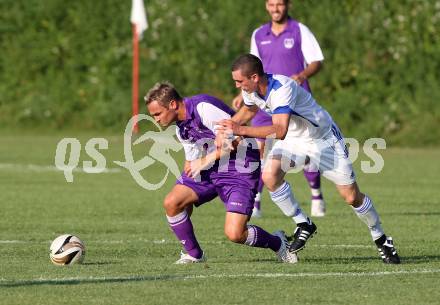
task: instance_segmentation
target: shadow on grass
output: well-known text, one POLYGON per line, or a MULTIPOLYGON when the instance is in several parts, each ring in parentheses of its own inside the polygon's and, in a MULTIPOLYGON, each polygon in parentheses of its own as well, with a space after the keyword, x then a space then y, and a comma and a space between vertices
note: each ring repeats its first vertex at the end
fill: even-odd
POLYGON ((440 216, 440 212, 381 212, 381 215, 386 215, 403 216, 440 216))
POLYGON ((84 262, 80 265, 86 265, 90 266, 97 265, 97 266, 102 265, 108 265, 117 264, 117 262, 113 262, 110 261, 106 262, 84 262))
POLYGON ((69 279, 46 279, 24 280, 12 281, 4 282, 0 282, 0 287, 8 288, 19 287, 33 286, 50 285, 71 285, 88 284, 111 283, 137 282, 146 281, 171 280, 180 279, 184 279, 186 276, 172 275, 156 275, 154 276, 143 276, 121 277, 85 278, 77 279, 73 278, 69 279))
MULTIPOLYGON (((331 264, 354 264, 365 263, 369 262, 374 261, 380 262, 382 260, 378 257, 374 256, 368 257, 349 257, 339 258, 335 257, 325 258, 300 258, 300 262, 308 263, 331 264)), ((440 255, 428 255, 424 256, 400 256, 401 260, 401 264, 422 264, 436 262, 440 262, 440 255)))

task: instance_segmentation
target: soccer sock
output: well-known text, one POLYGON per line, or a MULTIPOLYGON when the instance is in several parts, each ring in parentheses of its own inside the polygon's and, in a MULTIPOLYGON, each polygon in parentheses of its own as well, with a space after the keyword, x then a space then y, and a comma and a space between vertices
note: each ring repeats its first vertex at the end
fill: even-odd
POLYGON ((371 199, 366 195, 365 196, 362 205, 356 208, 354 206, 353 209, 357 216, 369 227, 372 238, 376 241, 378 239, 385 234, 381 226, 379 216, 374 207, 371 199))
POLYGON ((269 248, 276 252, 280 249, 281 245, 281 241, 279 237, 271 234, 259 227, 254 225, 247 225, 248 233, 247 239, 244 244, 253 247, 265 248, 269 248))
POLYGON ((321 186, 320 172, 316 170, 316 171, 309 167, 308 169, 304 168, 303 172, 306 179, 311 189, 312 197, 312 199, 322 199, 321 186))
POLYGON ((168 216, 167 214, 167 219, 170 226, 174 233, 178 239, 182 244, 186 252, 190 255, 195 258, 201 258, 203 253, 203 252, 199 245, 195 236, 192 223, 189 216, 185 209, 184 211, 175 216, 168 216))
POLYGON ((290 184, 285 181, 278 189, 273 192, 269 192, 271 197, 274 202, 282 211, 286 216, 291 217, 297 224, 299 223, 308 222, 308 217, 303 213, 291 190, 290 184))
POLYGON ((258 192, 255 197, 254 202, 254 208, 258 209, 259 211, 261 208, 261 194, 262 193, 258 192))

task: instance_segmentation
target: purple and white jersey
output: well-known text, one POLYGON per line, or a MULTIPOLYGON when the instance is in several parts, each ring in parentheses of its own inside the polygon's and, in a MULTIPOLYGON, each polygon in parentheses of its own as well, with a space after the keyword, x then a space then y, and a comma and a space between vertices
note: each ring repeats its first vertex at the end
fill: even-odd
MULTIPOLYGON (((192 189, 197 194, 198 202, 194 205, 198 206, 213 199, 218 195, 225 204, 226 210, 230 212, 251 215, 255 196, 257 192, 258 182, 260 175, 259 151, 255 142, 254 148, 243 145, 242 153, 233 151, 223 165, 221 160, 208 170, 202 171, 200 175, 200 180, 188 177, 184 172, 176 183, 184 185, 192 189)), ((208 95, 202 94, 182 99, 186 108, 186 119, 182 121, 177 121, 176 135, 184 147, 186 160, 191 161, 201 157, 203 153, 208 153, 216 149, 214 144, 216 123, 223 119, 229 119, 235 112, 218 99, 208 95)))
MULTIPOLYGON (((236 113, 219 99, 205 94, 202 94, 189 97, 183 99, 186 109, 186 120, 176 122, 177 127, 176 130, 177 137, 184 147, 186 161, 192 161, 200 157, 205 153, 210 153, 216 149, 214 143, 215 137, 215 126, 218 121, 225 119, 229 119, 236 113)), ((255 142, 254 149, 249 148, 243 151, 243 165, 246 166, 251 162, 259 161, 259 155, 257 147, 255 142)), ((236 158, 240 155, 234 151, 230 156, 230 164, 229 168, 233 168, 236 158)))
MULTIPOLYGON (((279 74, 291 77, 293 75, 302 72, 307 64, 316 61, 322 61, 324 58, 322 52, 318 43, 312 32, 304 25, 289 17, 286 29, 277 36, 271 31, 271 22, 263 25, 254 31, 251 40, 251 48, 250 53, 258 57, 262 60, 264 70, 266 73, 279 74)), ((306 80, 302 85, 307 91, 311 92, 308 82, 306 80)))
POLYGON ((183 99, 186 109, 186 119, 183 121, 178 121, 176 131, 177 137, 184 147, 186 160, 191 161, 201 157, 202 152, 208 149, 208 153, 216 149, 212 144, 215 138, 215 131, 214 129, 215 123, 223 119, 229 119, 235 112, 220 100, 214 97, 203 94, 192 96, 183 99))
POLYGON ((287 76, 266 74, 268 81, 267 93, 265 97, 260 97, 257 92, 249 93, 242 91, 244 103, 249 106, 255 105, 270 115, 284 113, 288 113, 291 115, 287 134, 286 137, 293 137, 302 138, 306 140, 322 138, 331 132, 333 126, 335 125, 329 113, 316 102, 310 93, 300 86, 293 80, 287 76))

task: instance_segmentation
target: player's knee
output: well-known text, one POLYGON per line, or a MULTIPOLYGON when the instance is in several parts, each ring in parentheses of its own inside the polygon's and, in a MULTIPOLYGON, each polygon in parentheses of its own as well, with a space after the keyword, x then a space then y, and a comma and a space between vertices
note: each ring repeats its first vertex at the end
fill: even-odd
POLYGON ((348 192, 341 194, 347 204, 351 205, 355 204, 357 200, 356 201, 357 197, 356 194, 353 192, 348 192))
POLYGON ((235 243, 239 243, 241 244, 245 242, 244 232, 235 228, 227 228, 226 226, 225 230, 225 234, 227 238, 231 241, 235 243))
POLYGON ((163 202, 163 205, 168 215, 171 215, 176 213, 179 208, 179 204, 177 198, 172 194, 168 194, 165 198, 163 202))
POLYGON ((267 172, 263 172, 262 174, 262 178, 263 182, 268 190, 273 192, 276 188, 276 180, 274 176, 272 174, 267 172))

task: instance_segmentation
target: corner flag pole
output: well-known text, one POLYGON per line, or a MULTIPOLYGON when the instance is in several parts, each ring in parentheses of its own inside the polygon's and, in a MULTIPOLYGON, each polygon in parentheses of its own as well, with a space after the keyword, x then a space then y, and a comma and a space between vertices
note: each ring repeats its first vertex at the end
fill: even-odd
MULTIPOLYGON (((139 95, 139 42, 142 38, 142 34, 148 27, 147 19, 144 5, 143 0, 132 0, 131 16, 130 20, 132 24, 133 40, 133 54, 132 77, 132 109, 133 117, 139 113, 139 107, 138 103, 139 95)), ((133 124, 133 132, 136 133, 138 132, 138 125, 136 120, 133 124)))
MULTIPOLYGON (((139 107, 138 103, 139 93, 139 38, 137 32, 137 25, 132 23, 133 39, 133 52, 132 75, 132 116, 138 115, 139 111, 139 107)), ((133 129, 132 129, 134 133, 138 133, 138 125, 136 120, 133 123, 133 129)))

